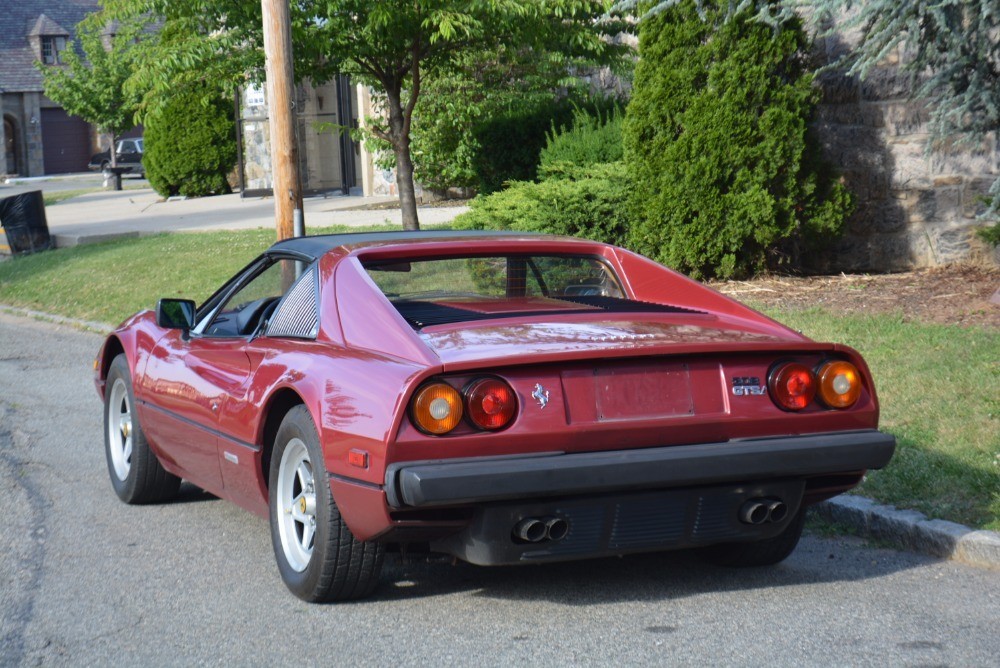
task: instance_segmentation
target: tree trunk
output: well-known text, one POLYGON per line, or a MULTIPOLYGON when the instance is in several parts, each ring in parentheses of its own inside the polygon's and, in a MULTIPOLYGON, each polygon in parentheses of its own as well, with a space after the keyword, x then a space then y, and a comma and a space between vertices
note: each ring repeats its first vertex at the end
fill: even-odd
POLYGON ((117 169, 117 154, 116 149, 117 139, 117 135, 113 133, 109 133, 110 144, 109 153, 111 169, 110 180, 107 174, 105 177, 105 188, 109 187, 109 180, 111 189, 115 191, 122 191, 122 178, 121 174, 117 169))
POLYGON ((402 223, 404 230, 420 230, 419 226, 413 177, 413 165, 410 152, 410 139, 408 134, 401 102, 401 96, 399 91, 386 90, 389 109, 389 133, 396 161, 397 185, 402 217, 402 223))

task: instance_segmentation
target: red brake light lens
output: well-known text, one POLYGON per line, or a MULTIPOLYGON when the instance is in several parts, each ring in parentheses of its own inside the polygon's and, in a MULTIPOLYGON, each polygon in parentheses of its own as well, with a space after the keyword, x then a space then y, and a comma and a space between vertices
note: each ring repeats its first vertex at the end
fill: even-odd
POLYGON ((476 380, 465 391, 466 399, 467 415, 475 426, 485 430, 498 430, 508 425, 515 415, 517 408, 516 395, 510 386, 503 381, 491 378, 476 380))
POLYGON ((855 404, 861 396, 861 380, 860 375, 856 367, 847 361, 830 361, 822 365, 817 373, 819 381, 818 393, 821 400, 826 406, 838 409, 846 409, 855 404))
POLYGON ((769 381, 769 388, 772 398, 778 406, 787 410, 798 411, 808 406, 815 396, 817 388, 816 378, 812 371, 803 364, 795 363, 785 363, 775 369, 771 374, 769 381))

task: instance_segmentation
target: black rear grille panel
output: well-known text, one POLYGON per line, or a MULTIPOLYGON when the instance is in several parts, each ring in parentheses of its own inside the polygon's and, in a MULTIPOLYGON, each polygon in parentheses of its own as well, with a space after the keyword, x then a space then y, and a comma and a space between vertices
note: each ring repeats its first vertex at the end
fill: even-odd
POLYGON ((415 330, 435 325, 487 320, 601 312, 608 313, 658 313, 705 314, 703 311, 668 305, 602 296, 566 296, 553 300, 581 305, 582 308, 539 309, 494 313, 488 313, 422 300, 396 300, 392 302, 395 308, 415 330))

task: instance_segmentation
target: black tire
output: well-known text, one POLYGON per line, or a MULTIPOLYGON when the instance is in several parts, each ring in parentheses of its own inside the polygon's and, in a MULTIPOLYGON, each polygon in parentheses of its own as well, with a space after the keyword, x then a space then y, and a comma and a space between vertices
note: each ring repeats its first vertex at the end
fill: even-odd
POLYGON ((786 559, 795 549, 801 537, 805 521, 805 509, 803 505, 786 528, 779 534, 771 538, 752 542, 729 543, 715 545, 700 549, 699 553, 707 560, 717 565, 731 567, 757 567, 774 565, 786 559))
POLYGON ((120 354, 111 362, 105 388, 104 425, 105 454, 112 486, 120 499, 127 504, 139 504, 163 502, 172 499, 178 491, 181 479, 165 470, 149 447, 135 409, 136 404, 127 360, 125 354, 120 354))
POLYGON ((378 582, 383 562, 384 546, 378 543, 358 541, 343 521, 332 495, 315 426, 307 409, 300 405, 290 409, 279 427, 271 456, 269 479, 269 506, 272 543, 280 575, 290 591, 303 600, 310 602, 344 601, 363 598, 373 591, 378 582), (313 515, 307 515, 308 502, 302 501, 302 522, 291 514, 301 507, 291 499, 308 499, 309 493, 296 474, 304 456, 312 477, 313 515), (306 522, 312 519, 314 530, 309 551, 303 549, 306 522))

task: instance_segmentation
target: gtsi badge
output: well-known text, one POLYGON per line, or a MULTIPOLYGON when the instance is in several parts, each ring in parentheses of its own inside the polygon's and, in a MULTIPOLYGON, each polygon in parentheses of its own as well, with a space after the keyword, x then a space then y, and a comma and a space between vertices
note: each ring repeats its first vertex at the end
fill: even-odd
POLYGON ((735 396, 759 396, 766 395, 766 386, 762 385, 759 377, 732 377, 732 391, 735 396))

